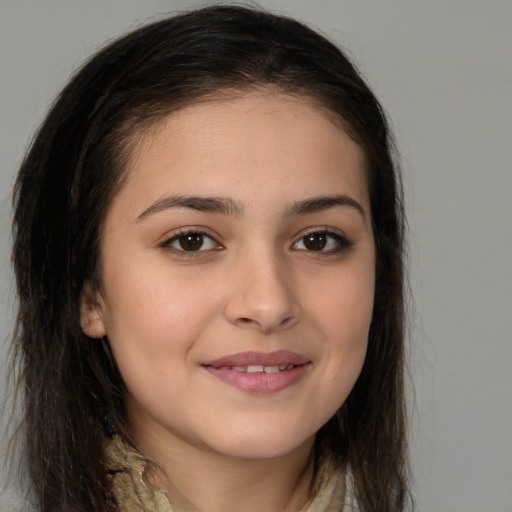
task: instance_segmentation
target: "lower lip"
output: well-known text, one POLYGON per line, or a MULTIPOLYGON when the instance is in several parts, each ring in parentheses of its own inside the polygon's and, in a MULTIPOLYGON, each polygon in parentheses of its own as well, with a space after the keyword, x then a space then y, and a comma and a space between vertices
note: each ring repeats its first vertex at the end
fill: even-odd
POLYGON ((221 381, 246 392, 258 394, 266 394, 278 392, 298 382, 305 374, 308 370, 310 363, 296 366, 291 369, 272 373, 259 372, 251 373, 244 371, 238 371, 227 369, 221 369, 208 366, 204 367, 209 373, 221 381))

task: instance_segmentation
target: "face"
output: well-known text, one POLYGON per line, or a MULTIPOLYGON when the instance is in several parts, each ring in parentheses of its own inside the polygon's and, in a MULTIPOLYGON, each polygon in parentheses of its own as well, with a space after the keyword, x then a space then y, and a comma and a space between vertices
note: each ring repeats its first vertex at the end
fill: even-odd
POLYGON ((145 436, 156 436, 169 445, 178 444, 236 457, 272 457, 292 452, 312 440, 316 432, 342 405, 358 377, 364 360, 373 304, 375 255, 363 154, 358 146, 309 100, 263 91, 231 99, 199 103, 174 113, 140 139, 127 169, 127 180, 111 205, 102 234, 102 282, 99 290, 84 293, 81 313, 83 330, 91 337, 107 336, 126 386, 130 425, 143 443, 145 436))

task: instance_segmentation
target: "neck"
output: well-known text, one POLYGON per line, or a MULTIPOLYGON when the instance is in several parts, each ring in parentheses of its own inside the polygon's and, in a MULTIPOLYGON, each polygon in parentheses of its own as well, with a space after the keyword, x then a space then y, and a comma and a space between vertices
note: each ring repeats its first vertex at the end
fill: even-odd
POLYGON ((164 489, 175 512, 254 512, 298 512, 309 499, 313 474, 313 461, 312 454, 314 438, 309 439, 291 453, 270 458, 242 458, 226 456, 176 439, 164 439, 153 431, 150 435, 139 435, 135 432, 135 439, 140 449, 153 463, 147 465, 144 477, 151 487, 164 489))

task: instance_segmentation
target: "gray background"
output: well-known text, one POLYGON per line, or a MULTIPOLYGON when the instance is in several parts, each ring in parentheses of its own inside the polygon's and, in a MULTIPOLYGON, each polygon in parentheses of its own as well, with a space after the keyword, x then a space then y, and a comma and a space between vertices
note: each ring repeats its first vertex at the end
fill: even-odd
MULTIPOLYGON (((411 283, 416 313, 413 319, 411 371, 416 390, 411 439, 418 510, 442 512, 512 511, 512 271, 512 141, 512 4, 511 0, 419 1, 393 0, 378 2, 367 0, 266 0, 259 5, 305 20, 345 47, 366 76, 391 117, 402 156, 411 233, 411 283)), ((206 2, 150 0, 0 0, 1 73, 0 196, 0 340, 8 340, 12 326, 13 296, 9 262, 10 191, 19 161, 37 124, 73 69, 107 40, 143 22, 154 20, 163 14, 206 2)))

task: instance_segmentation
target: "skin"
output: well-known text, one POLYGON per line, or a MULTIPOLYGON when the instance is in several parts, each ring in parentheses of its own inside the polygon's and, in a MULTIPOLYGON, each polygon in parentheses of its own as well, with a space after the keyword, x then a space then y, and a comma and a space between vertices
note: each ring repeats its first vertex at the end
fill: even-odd
POLYGON ((149 466, 145 476, 151 484, 165 489, 176 510, 219 512, 239 511, 298 511, 309 498, 312 448, 315 434, 345 401, 359 374, 364 360, 373 305, 375 254, 363 153, 357 144, 311 100, 264 90, 234 97, 197 103, 172 114, 140 138, 127 169, 127 180, 110 207, 102 239, 102 281, 99 291, 85 286, 81 312, 83 330, 91 337, 107 336, 128 390, 127 401, 131 433, 140 450, 156 464, 149 466), (287 349, 309 359, 301 380, 274 393, 247 392, 217 379, 204 369, 205 362, 243 351, 269 352, 287 349), (187 206, 175 206, 168 198, 180 196, 227 198, 231 201, 229 211, 203 211, 187 206), (180 243, 186 230, 204 233, 198 251, 184 251, 180 243), (323 197, 345 197, 346 205, 332 200, 312 211, 303 202, 323 197), (313 251, 304 237, 313 231, 313 251))

